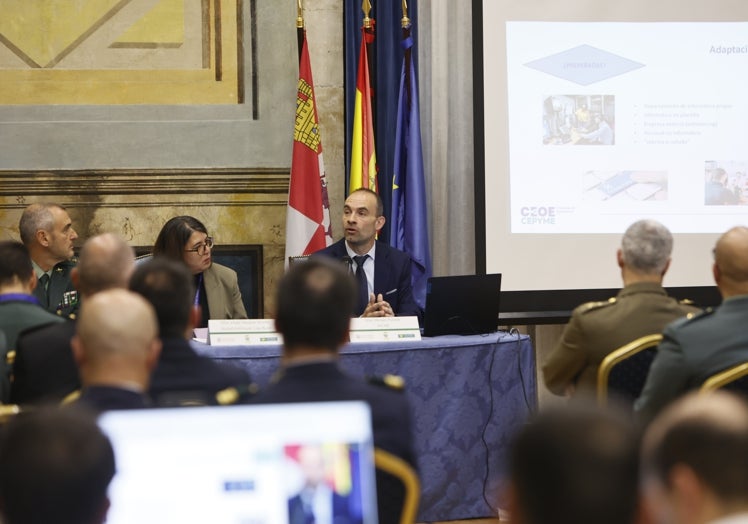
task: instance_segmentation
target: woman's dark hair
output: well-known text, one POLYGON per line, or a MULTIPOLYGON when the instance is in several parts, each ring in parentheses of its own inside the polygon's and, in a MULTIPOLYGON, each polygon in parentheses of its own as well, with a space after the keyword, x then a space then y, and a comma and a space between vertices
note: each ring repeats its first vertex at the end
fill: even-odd
POLYGON ((172 218, 166 222, 159 233, 153 248, 153 256, 165 256, 174 260, 183 261, 183 252, 191 235, 196 231, 208 234, 205 225, 195 218, 190 216, 178 216, 172 218))

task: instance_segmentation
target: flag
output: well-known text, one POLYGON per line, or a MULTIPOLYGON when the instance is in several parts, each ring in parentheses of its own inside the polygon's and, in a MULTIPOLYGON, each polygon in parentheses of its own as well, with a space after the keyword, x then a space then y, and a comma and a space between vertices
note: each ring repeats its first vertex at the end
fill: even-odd
POLYGON ((351 163, 349 183, 349 193, 362 187, 377 191, 377 176, 376 155, 374 139, 373 118, 371 101, 372 97, 368 63, 367 45, 374 41, 374 33, 362 27, 362 36, 358 67, 351 147, 351 163))
POLYGON ((421 308, 425 308, 426 285, 432 271, 428 236, 426 199, 416 77, 414 63, 410 55, 413 41, 408 27, 402 43, 405 53, 401 74, 396 125, 392 194, 392 209, 390 225, 390 241, 391 245, 409 254, 411 258, 412 281, 414 299, 421 308))
POLYGON ((305 31, 304 31, 300 55, 299 74, 292 161, 289 188, 289 199, 286 223, 286 262, 290 256, 307 255, 332 244, 332 233, 330 219, 329 203, 316 105, 311 67, 308 51, 305 31))

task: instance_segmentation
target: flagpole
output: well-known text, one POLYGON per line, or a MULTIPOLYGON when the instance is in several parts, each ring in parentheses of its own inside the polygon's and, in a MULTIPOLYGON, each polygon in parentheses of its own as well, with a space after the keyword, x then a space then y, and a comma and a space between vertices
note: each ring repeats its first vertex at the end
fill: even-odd
MULTIPOLYGON (((402 11, 403 15, 401 19, 402 35, 403 40, 406 40, 411 35, 411 21, 408 15, 408 11, 407 0, 402 0, 402 11)), ((411 48, 409 45, 404 51, 406 93, 410 94, 410 72, 411 48)), ((408 95, 408 106, 410 106, 410 98, 408 95)))
POLYGON ((303 0, 297 0, 297 16, 296 20, 297 34, 297 45, 298 49, 299 61, 301 61, 303 43, 304 39, 305 25, 303 15, 303 0))
MULTIPOLYGON (((367 61, 369 73, 369 93, 375 93, 376 77, 376 73, 374 55, 375 21, 370 15, 373 5, 371 0, 362 0, 362 9, 364 13, 363 24, 363 33, 369 36, 366 39, 367 57, 367 61)), ((371 96, 372 127, 376 138, 376 132, 377 128, 376 107, 375 96, 371 96)), ((376 191, 379 189, 372 188, 376 191)))

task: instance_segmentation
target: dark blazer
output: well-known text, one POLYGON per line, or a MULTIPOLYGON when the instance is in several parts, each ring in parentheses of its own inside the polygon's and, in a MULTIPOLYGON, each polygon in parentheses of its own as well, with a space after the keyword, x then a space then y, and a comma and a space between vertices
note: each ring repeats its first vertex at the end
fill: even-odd
MULTIPOLYGON (((412 291, 411 268, 411 259, 409 255, 383 242, 376 241, 374 281, 373 287, 375 295, 382 294, 384 300, 390 304, 396 315, 401 316, 417 316, 421 318, 422 312, 419 306, 415 303, 412 291)), ((341 261, 348 256, 345 245, 345 238, 313 254, 322 255, 341 261)))
POLYGON ((79 309, 79 297, 73 285, 70 274, 76 263, 76 259, 61 262, 54 266, 51 275, 48 287, 48 292, 45 297, 45 291, 43 285, 39 285, 34 289, 34 294, 43 306, 50 312, 55 313, 65 318, 74 318, 79 309))
POLYGON ((230 387, 240 387, 249 385, 250 377, 244 369, 227 365, 222 365, 197 354, 186 339, 178 338, 163 338, 163 345, 159 361, 151 377, 149 394, 156 405, 216 404, 215 396, 217 392, 230 387))
POLYGON ((370 384, 361 379, 348 376, 341 371, 335 362, 319 362, 290 366, 283 369, 278 380, 250 399, 250 404, 266 404, 296 402, 316 402, 354 400, 366 401, 371 408, 374 439, 375 445, 415 465, 415 457, 412 446, 412 434, 410 408, 406 397, 403 392, 390 389, 385 386, 370 384))
POLYGON ((681 319, 673 322, 664 329, 662 342, 658 345, 657 352, 649 371, 641 396, 635 403, 634 408, 641 420, 649 421, 670 402, 687 391, 697 389, 711 375, 748 360, 748 331, 744 328, 748 316, 748 295, 725 299, 720 306, 688 319, 681 319))
POLYGON ((21 404, 34 404, 48 401, 59 402, 69 394, 81 387, 78 371, 69 342, 75 333, 75 322, 68 321, 21 333, 18 339, 13 373, 14 379, 11 389, 11 402, 21 404))
POLYGON ((139 392, 128 389, 108 386, 92 386, 83 388, 80 395, 72 404, 85 406, 96 412, 101 412, 111 410, 138 409, 142 409, 150 407, 150 401, 144 393, 139 392))

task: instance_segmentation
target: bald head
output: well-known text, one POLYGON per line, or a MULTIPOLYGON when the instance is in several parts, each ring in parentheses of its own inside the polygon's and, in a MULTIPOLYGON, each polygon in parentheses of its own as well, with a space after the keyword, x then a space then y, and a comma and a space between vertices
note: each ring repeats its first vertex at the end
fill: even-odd
POLYGON ((688 470, 716 497, 722 507, 728 511, 734 508, 748 508, 748 405, 738 397, 723 390, 706 395, 694 393, 682 398, 663 411, 648 428, 643 443, 643 470, 649 479, 654 479, 668 491, 676 491, 684 485, 682 478, 683 471, 688 470))
POLYGON ((76 335, 72 342, 74 353, 81 368, 81 375, 84 385, 92 383, 115 382, 114 377, 119 373, 134 373, 128 376, 118 375, 120 380, 140 382, 143 377, 147 377, 160 349, 156 316, 152 306, 143 298, 135 293, 122 289, 111 289, 94 294, 83 302, 80 315, 76 328, 76 335))
POLYGON ((111 288, 126 288, 130 277, 134 269, 135 261, 133 250, 121 237, 110 233, 106 233, 89 238, 81 249, 77 269, 77 286, 80 292, 86 296, 111 288))
POLYGON ((714 265, 713 270, 715 280, 723 297, 748 294, 748 227, 738 226, 729 230, 718 239, 714 251, 714 265))

